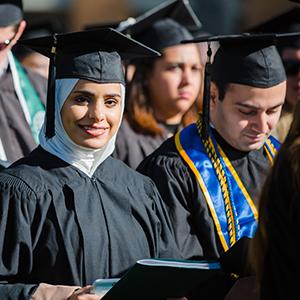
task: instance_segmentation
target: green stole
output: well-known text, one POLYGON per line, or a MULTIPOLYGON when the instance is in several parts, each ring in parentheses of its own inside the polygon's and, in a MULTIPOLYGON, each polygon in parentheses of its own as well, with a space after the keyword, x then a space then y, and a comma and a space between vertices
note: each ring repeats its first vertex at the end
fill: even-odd
POLYGON ((42 124, 44 119, 45 111, 45 107, 28 77, 24 69, 18 60, 14 58, 14 60, 19 78, 20 82, 20 86, 25 99, 26 103, 31 119, 29 123, 30 128, 34 139, 38 145, 38 135, 42 124))

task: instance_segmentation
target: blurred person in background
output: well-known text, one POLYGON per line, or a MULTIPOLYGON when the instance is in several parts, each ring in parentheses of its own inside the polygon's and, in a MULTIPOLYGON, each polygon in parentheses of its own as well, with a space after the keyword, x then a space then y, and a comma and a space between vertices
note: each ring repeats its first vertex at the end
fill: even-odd
POLYGON ((0 6, 0 155, 0 159, 7 161, 12 162, 28 154, 37 145, 38 139, 38 133, 44 117, 47 85, 47 79, 28 69, 23 67, 13 54, 11 50, 23 33, 26 26, 26 22, 23 18, 23 9, 21 0, 9 0, 7 1, 1 1, 0 6))
MULTIPOLYGON (((30 69, 35 72, 39 74, 47 79, 48 78, 49 58, 41 54, 26 47, 19 43, 17 43, 13 48, 13 53, 23 66, 30 69)), ((40 21, 34 23, 29 26, 27 26, 22 36, 22 39, 27 39, 45 36, 50 35, 56 33, 62 33, 62 26, 53 20, 44 21, 40 21)))
POLYGON ((253 240, 250 255, 250 260, 257 276, 260 289, 260 300, 274 300, 293 299, 298 298, 299 290, 299 271, 300 265, 298 257, 300 249, 299 245, 300 219, 300 201, 299 197, 300 191, 300 103, 297 103, 294 110, 294 117, 288 134, 278 154, 271 172, 268 177, 263 189, 259 209, 260 217, 257 232, 253 240))
MULTIPOLYGON (((287 89, 285 101, 279 121, 273 133, 276 138, 282 143, 286 137, 292 122, 295 105, 299 102, 300 98, 300 37, 291 37, 278 42, 277 47, 282 58, 287 76, 287 89)), ((248 31, 266 33, 279 32, 300 32, 300 7, 295 7, 252 28, 248 31)))
POLYGON ((114 156, 123 161, 132 168, 136 168, 141 161, 158 147, 162 142, 182 128, 196 120, 202 104, 201 93, 203 74, 203 64, 201 60, 199 48, 195 45, 181 45, 181 40, 193 38, 192 33, 188 30, 189 26, 199 30, 201 25, 187 1, 177 0, 165 2, 139 18, 125 29, 132 37, 146 45, 160 52, 162 57, 131 61, 134 66, 133 74, 128 87, 128 91, 125 116, 118 134, 114 156))

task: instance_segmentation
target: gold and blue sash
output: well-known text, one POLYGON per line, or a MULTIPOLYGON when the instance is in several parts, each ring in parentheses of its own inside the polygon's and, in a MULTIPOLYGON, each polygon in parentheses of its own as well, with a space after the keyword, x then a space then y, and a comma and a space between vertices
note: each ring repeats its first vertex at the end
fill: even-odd
MULTIPOLYGON (((226 155, 221 148, 216 142, 211 134, 209 140, 210 146, 215 151, 217 159, 213 159, 211 154, 208 154, 204 144, 199 134, 196 124, 192 124, 176 134, 175 139, 177 149, 182 157, 189 166, 195 175, 206 200, 223 247, 226 252, 237 240, 244 236, 253 237, 257 227, 258 213, 256 208, 251 198, 226 155)), ((275 155, 281 144, 271 135, 266 142, 264 148, 272 164, 275 155)))

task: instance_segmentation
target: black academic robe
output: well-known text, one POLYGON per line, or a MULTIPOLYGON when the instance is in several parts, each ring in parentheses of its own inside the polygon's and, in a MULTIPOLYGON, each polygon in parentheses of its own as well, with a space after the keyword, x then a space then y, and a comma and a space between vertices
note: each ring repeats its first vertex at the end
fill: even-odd
MULTIPOLYGON (((27 155, 37 146, 32 135, 30 127, 25 118, 22 108, 18 99, 14 88, 12 75, 9 67, 6 72, 0 77, 0 136, 8 161, 13 162, 22 157, 27 155)), ((46 102, 47 80, 43 77, 27 68, 24 68, 25 72, 40 98, 42 102, 45 106, 46 102)))
MULTIPOLYGON (((199 259, 218 259, 224 251, 221 244, 219 237, 216 231, 215 225, 206 201, 194 174, 178 152, 175 143, 174 137, 172 137, 165 142, 152 154, 145 159, 139 166, 137 170, 153 179, 168 209, 175 234, 177 243, 184 257, 189 258, 193 257, 199 259)), ((260 191, 270 167, 270 162, 262 147, 258 150, 247 152, 242 152, 235 149, 228 144, 214 131, 215 138, 226 154, 254 202, 257 201, 260 191)))
POLYGON ((155 135, 145 134, 137 131, 133 129, 128 121, 124 119, 121 125, 117 135, 115 151, 114 150, 113 157, 121 160, 129 166, 134 169, 140 164, 143 159, 149 155, 161 145, 169 136, 173 135, 172 129, 167 127, 161 123, 161 128, 164 130, 162 135, 157 134, 155 135))
POLYGON ((20 160, 10 167, 0 173, 0 233, 1 237, 0 250, 0 281, 6 281, 10 284, 0 284, 0 299, 8 299, 8 294, 12 293, 11 299, 27 299, 38 283, 45 282, 50 284, 81 285, 91 284, 97 278, 119 277, 139 259, 154 257, 181 257, 175 245, 168 218, 156 188, 151 180, 128 167, 122 162, 109 157, 100 165, 91 178, 76 168, 38 147, 27 157, 20 160))
MULTIPOLYGON (((193 172, 180 155, 175 145, 175 140, 172 136, 138 166, 137 170, 153 179, 167 207, 175 235, 176 242, 184 258, 189 258, 211 260, 219 259, 224 253, 215 225, 205 198, 193 172)), ((218 135, 216 131, 213 131, 216 139, 228 157, 255 204, 270 167, 270 162, 265 152, 261 149, 249 152, 242 152, 235 149, 228 144, 218 135)), ((189 299, 224 299, 224 297, 234 282, 235 278, 221 276, 220 278, 216 278, 204 287, 202 286, 197 289, 190 295, 189 299)))

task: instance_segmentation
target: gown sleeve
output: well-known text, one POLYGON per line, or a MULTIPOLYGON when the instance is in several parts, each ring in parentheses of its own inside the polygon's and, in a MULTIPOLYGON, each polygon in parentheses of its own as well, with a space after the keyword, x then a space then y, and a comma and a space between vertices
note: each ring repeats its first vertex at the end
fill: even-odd
POLYGON ((174 232, 176 242, 180 251, 185 259, 201 259, 203 252, 196 233, 192 228, 195 228, 194 219, 195 212, 193 203, 192 202, 197 196, 198 190, 191 178, 188 168, 186 167, 178 156, 170 155, 162 155, 158 152, 155 152, 149 156, 138 166, 137 171, 151 178, 155 183, 166 207, 170 217, 172 229, 174 232))
POLYGON ((158 256, 162 258, 175 258, 179 259, 183 258, 175 241, 173 228, 171 225, 171 221, 167 212, 166 206, 165 206, 159 193, 153 181, 151 179, 150 184, 151 190, 150 197, 152 198, 154 215, 159 220, 156 222, 157 226, 155 228, 156 232, 157 242, 158 256))
POLYGON ((0 174, 0 239, 0 299, 29 299, 30 295, 35 291, 37 284, 28 283, 28 276, 33 264, 33 248, 34 242, 32 235, 34 228, 31 226, 33 219, 37 217, 35 210, 35 195, 28 186, 21 181, 9 175, 0 174))

